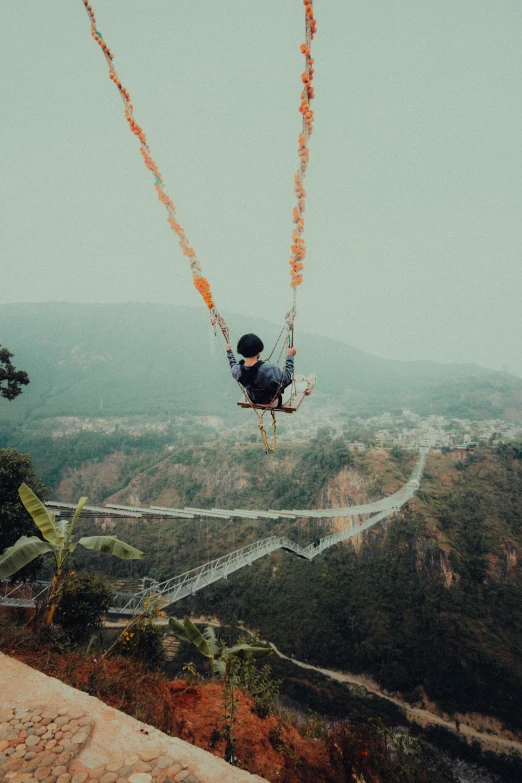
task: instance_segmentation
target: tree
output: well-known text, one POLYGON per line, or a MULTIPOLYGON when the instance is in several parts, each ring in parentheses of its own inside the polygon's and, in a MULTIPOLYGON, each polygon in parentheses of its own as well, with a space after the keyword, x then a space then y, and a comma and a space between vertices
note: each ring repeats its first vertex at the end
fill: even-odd
POLYGON ((40 555, 52 552, 55 560, 55 567, 50 589, 46 624, 50 626, 53 622, 56 605, 60 597, 62 581, 66 564, 75 549, 79 545, 87 549, 113 555, 123 559, 140 559, 145 554, 113 536, 92 536, 73 541, 74 529, 83 507, 87 501, 87 497, 80 498, 72 520, 60 519, 57 523, 55 515, 50 513, 31 489, 23 483, 18 490, 22 502, 43 536, 43 540, 36 536, 23 536, 0 556, 0 579, 8 578, 40 555))
MULTIPOLYGON (((0 552, 13 545, 22 535, 30 535, 34 529, 33 522, 26 512, 18 494, 18 488, 23 482, 45 501, 48 499, 48 491, 34 472, 30 455, 21 453, 14 449, 0 449, 0 552)), ((41 566, 41 561, 39 557, 28 565, 17 575, 23 581, 34 579, 41 566)))
POLYGON ((0 396, 10 400, 15 399, 22 391, 21 386, 29 384, 30 380, 26 372, 17 370, 11 362, 14 355, 0 345, 0 396))

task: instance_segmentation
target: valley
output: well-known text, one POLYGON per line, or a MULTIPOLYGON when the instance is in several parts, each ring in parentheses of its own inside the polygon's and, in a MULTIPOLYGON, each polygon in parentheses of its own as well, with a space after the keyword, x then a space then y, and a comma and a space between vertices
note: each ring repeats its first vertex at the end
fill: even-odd
MULTIPOLYGON (((308 561, 279 549, 168 607, 171 616, 215 617, 230 645, 249 627, 282 655, 271 657, 273 676, 281 679, 280 703, 298 720, 325 722, 383 719, 389 726, 423 726, 428 740, 457 758, 479 763, 508 777, 516 766, 521 737, 522 555, 522 384, 514 377, 469 366, 382 362, 340 343, 310 341, 300 355, 305 365, 320 355, 325 386, 320 386, 297 417, 279 417, 279 445, 274 455, 264 455, 253 419, 235 409, 234 389, 201 332, 186 356, 179 356, 166 336, 193 315, 185 309, 142 307, 129 319, 122 305, 118 322, 109 324, 106 308, 79 307, 65 332, 57 315, 38 305, 25 326, 18 322, 17 352, 33 379, 18 404, 0 411, 0 455, 27 455, 42 482, 41 497, 70 504, 86 494, 92 506, 113 505, 302 511, 293 518, 218 518, 199 514, 192 519, 82 515, 77 531, 83 536, 114 535, 144 553, 143 559, 124 561, 79 548, 74 553, 75 574, 98 573, 121 592, 136 592, 146 579, 154 592, 154 584, 275 536, 293 542, 286 548, 301 553, 333 534, 340 541, 308 561), (357 529, 363 519, 315 513, 319 510, 384 503, 409 481, 420 446, 431 446, 419 486, 413 487, 407 502, 369 529, 357 529), (216 376, 214 384, 197 375, 201 365, 216 376), (344 531, 352 522, 355 527, 348 541, 344 531), (36 330, 49 335, 38 345, 36 330), (191 379, 184 387, 180 375, 191 379)), ((176 679, 191 666, 203 680, 209 672, 182 643, 171 646, 164 672, 176 679)), ((37 572, 40 579, 50 578, 49 564, 37 572)))

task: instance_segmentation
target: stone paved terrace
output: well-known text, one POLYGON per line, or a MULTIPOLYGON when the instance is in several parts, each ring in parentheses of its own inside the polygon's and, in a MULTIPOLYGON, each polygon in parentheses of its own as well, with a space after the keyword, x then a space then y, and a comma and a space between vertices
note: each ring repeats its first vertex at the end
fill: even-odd
POLYGON ((264 779, 233 767, 209 753, 142 723, 90 696, 0 653, 0 783, 267 783, 264 779))

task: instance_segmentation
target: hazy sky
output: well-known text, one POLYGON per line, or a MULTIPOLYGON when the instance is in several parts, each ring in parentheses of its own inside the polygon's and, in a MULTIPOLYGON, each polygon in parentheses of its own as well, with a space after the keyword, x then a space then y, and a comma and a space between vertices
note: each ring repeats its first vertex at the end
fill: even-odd
MULTIPOLYGON (((305 235, 309 247, 296 327, 345 340, 360 349, 385 357, 474 362, 522 373, 522 219, 522 4, 514 0, 314 0, 319 32, 314 42, 316 127, 312 136, 305 235)), ((245 313, 244 331, 248 331, 248 313, 280 320, 290 302, 288 266, 302 66, 303 6, 300 0, 153 0, 93 0, 99 29, 115 54, 115 66, 134 103, 136 119, 144 127, 151 149, 221 309, 245 313)), ((116 89, 109 79, 103 55, 92 39, 82 0, 17 0, 5 15, 0 61, 3 144, 0 167, 2 185, 0 301, 167 302, 200 306, 185 257, 179 251, 140 155, 137 139, 129 132, 116 89)))

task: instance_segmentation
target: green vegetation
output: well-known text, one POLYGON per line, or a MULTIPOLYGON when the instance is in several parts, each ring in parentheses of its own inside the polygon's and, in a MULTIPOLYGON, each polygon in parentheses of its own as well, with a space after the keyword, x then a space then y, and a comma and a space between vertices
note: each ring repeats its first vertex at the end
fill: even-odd
POLYGON ((113 654, 131 658, 142 663, 151 668, 159 668, 164 664, 166 657, 163 641, 163 634, 160 628, 147 616, 141 615, 137 621, 132 623, 123 633, 114 647, 113 654))
POLYGON ((327 429, 321 429, 303 453, 298 463, 289 477, 284 477, 279 485, 274 486, 274 501, 279 508, 312 508, 320 491, 325 486, 329 479, 338 474, 341 469, 354 465, 354 459, 343 438, 332 438, 327 429))
POLYGON ((334 723, 327 727, 324 733, 332 768, 338 773, 340 782, 353 783, 355 775, 367 779, 375 770, 386 780, 402 783, 429 783, 436 779, 440 781, 454 781, 450 766, 437 758, 432 749, 421 739, 409 733, 390 730, 381 721, 373 722, 363 722, 359 720, 345 720, 334 723))
POLYGON ((41 555, 52 552, 55 561, 49 594, 46 624, 52 625, 57 602, 60 598, 62 583, 70 557, 78 545, 88 550, 110 554, 122 559, 130 560, 142 558, 144 553, 112 536, 99 536, 83 537, 76 541, 73 540, 76 524, 88 497, 80 498, 72 520, 59 519, 57 523, 55 515, 50 513, 32 490, 25 483, 19 487, 19 494, 23 504, 42 534, 43 538, 22 536, 0 556, 0 579, 5 579, 15 574, 41 555))
POLYGON ((102 616, 106 614, 112 602, 113 596, 113 590, 111 585, 105 577, 97 574, 85 574, 80 576, 73 572, 66 574, 62 583, 54 617, 54 621, 64 632, 72 644, 81 646, 102 629, 102 616))
POLYGON ((11 362, 14 355, 0 345, 0 397, 9 400, 13 400, 22 393, 22 386, 30 383, 29 378, 26 372, 17 370, 11 362))
MULTIPOLYGON (((34 468, 47 487, 55 489, 65 474, 90 462, 101 463, 103 459, 112 455, 122 454, 125 458, 116 486, 107 487, 96 483, 95 487, 89 487, 89 494, 96 501, 124 486, 139 472, 146 469, 157 461, 167 443, 177 442, 179 436, 174 432, 145 434, 140 436, 134 436, 127 433, 117 433, 106 434, 84 431, 74 435, 55 437, 44 433, 34 434, 14 425, 0 426, 0 446, 30 453, 34 468)), ((75 486, 76 494, 80 494, 84 488, 75 486)))
POLYGON ((225 582, 216 583, 182 604, 197 613, 216 614, 228 624, 242 620, 248 627, 259 627, 264 638, 271 639, 288 654, 330 668, 372 673, 385 688, 402 691, 413 703, 420 698, 423 689, 447 711, 477 711, 494 715, 510 726, 522 726, 522 671, 519 652, 522 641, 522 581, 516 553, 522 542, 522 464, 516 449, 494 453, 486 451, 472 455, 456 469, 452 455, 432 457, 429 479, 424 483, 422 499, 388 525, 386 531, 369 533, 357 554, 351 545, 337 547, 308 564, 283 554, 256 564, 225 582))
MULTIPOLYGON (((169 630, 175 637, 196 647, 199 653, 209 660, 211 674, 220 674, 223 682, 222 719, 223 725, 220 734, 225 741, 225 760, 232 765, 236 763, 236 750, 234 726, 238 703, 235 692, 239 688, 246 690, 253 698, 257 713, 261 717, 267 717, 273 713, 276 707, 280 682, 274 681, 271 676, 271 670, 269 666, 258 668, 253 664, 254 660, 272 654, 271 648, 249 644, 245 638, 239 640, 237 644, 230 647, 217 637, 213 627, 208 626, 201 632, 189 618, 185 617, 182 622, 170 616, 169 621, 169 630)), ((255 635, 256 643, 259 638, 255 635)))
POLYGON ((140 612, 133 615, 131 619, 126 621, 123 630, 101 654, 100 660, 104 660, 111 655, 129 657, 152 668, 158 668, 166 662, 166 654, 163 642, 163 633, 155 622, 160 617, 166 616, 163 609, 166 603, 160 595, 155 595, 151 593, 148 599, 144 601, 140 612))
MULTIPOLYGON (((350 718, 328 724, 313 714, 306 721, 278 706, 271 722, 266 724, 266 739, 258 739, 261 755, 266 741, 280 754, 287 775, 287 765, 297 775, 281 778, 296 783, 338 783, 349 779, 350 764, 359 775, 364 769, 367 780, 406 781, 419 783, 457 783, 446 762, 423 740, 416 740, 416 730, 394 729, 370 718, 364 712, 366 701, 361 699, 362 713, 354 709, 349 697, 344 705, 344 715, 350 718), (289 722, 305 737, 314 737, 317 751, 324 742, 331 748, 333 769, 327 766, 310 770, 296 754, 285 738, 289 722)), ((182 736, 185 719, 177 711, 172 695, 189 692, 193 720, 197 720, 199 693, 204 694, 204 678, 193 675, 187 678, 184 673, 187 668, 178 656, 176 666, 186 682, 176 683, 155 666, 146 666, 129 653, 109 660, 70 651, 63 646, 65 639, 35 630, 29 634, 26 619, 19 624, 0 614, 0 650, 11 654, 15 650, 18 657, 36 668, 110 704, 117 703, 121 710, 174 736, 182 736)), ((436 727, 427 731, 430 742, 445 749, 452 758, 461 758, 481 764, 494 771, 507 783, 519 778, 522 768, 520 760, 481 752, 475 742, 471 747, 450 732, 436 727)), ((221 730, 211 732, 210 747, 232 730, 230 744, 224 743, 228 759, 234 763, 236 754, 234 729, 237 725, 238 689, 251 692, 242 675, 236 672, 223 692, 221 730)), ((314 692, 322 690, 321 686, 338 688, 348 694, 346 687, 338 683, 329 683, 317 673, 310 672, 314 692)), ((235 660, 234 665, 256 668, 256 661, 235 660)), ((221 633, 242 642, 234 630, 221 629, 221 633)), ((241 766, 245 767, 244 746, 237 749, 241 766)), ((270 676, 270 688, 277 688, 278 684, 270 676)), ((242 640, 256 643, 256 635, 242 640)))
MULTIPOLYGON (((322 431, 310 443, 278 450, 268 463, 258 444, 234 446, 220 442, 198 446, 185 446, 172 451, 150 452, 145 457, 157 460, 152 464, 148 463, 139 480, 140 502, 153 504, 161 494, 172 499, 165 505, 226 506, 251 508, 284 507, 291 502, 313 507, 312 498, 320 493, 343 466, 351 467, 355 460, 342 440, 322 431)), ((98 556, 79 550, 75 552, 75 566, 81 570, 101 570, 109 576, 135 583, 137 577, 146 576, 162 579, 187 570, 258 538, 280 533, 290 534, 298 540, 313 540, 317 535, 317 526, 313 521, 304 525, 270 520, 241 524, 216 520, 163 520, 149 524, 113 519, 110 532, 146 553, 143 559, 133 564, 113 562, 102 563, 98 556)), ((89 536, 99 533, 99 528, 93 519, 80 519, 82 535, 89 536)), ((410 468, 408 463, 405 471, 394 467, 389 473, 398 484, 404 480, 410 468)), ((130 454, 128 460, 134 465, 139 461, 139 455, 130 454)), ((104 491, 113 492, 121 483, 118 476, 114 486, 104 491)), ((127 459, 120 463, 121 472, 127 473, 127 459)), ((113 502, 128 502, 125 496, 112 498, 113 502)), ((358 458, 358 468, 363 464, 363 458, 358 458)))
MULTIPOLYGON (((470 452, 462 460, 451 454, 431 454, 421 489, 406 511, 366 535, 355 550, 350 544, 327 551, 310 564, 281 553, 208 588, 180 604, 181 611, 216 616, 232 625, 255 627, 287 653, 328 668, 372 673, 385 689, 400 691, 411 704, 421 703, 425 693, 447 711, 476 711, 495 716, 509 727, 522 727, 522 666, 519 653, 522 642, 522 576, 518 557, 522 547, 522 444, 470 452)), ((161 495, 174 504, 262 507, 314 506, 332 486, 331 481, 346 468, 363 493, 378 496, 401 484, 410 472, 412 457, 399 450, 353 455, 342 440, 322 431, 310 442, 282 448, 269 462, 257 445, 235 445, 227 441, 179 446, 170 452, 154 445, 142 455, 132 443, 120 466, 133 462, 144 466, 138 489, 149 503, 161 495)), ((169 577, 263 536, 280 533, 308 542, 319 533, 318 523, 285 521, 239 522, 176 520, 161 523, 115 522, 111 531, 148 553, 142 560, 129 563, 108 560, 105 572, 116 578, 136 581, 139 576, 169 577)), ((301 710, 309 709, 338 720, 364 707, 356 695, 312 672, 303 673, 290 663, 274 659, 272 674, 254 664, 249 676, 231 670, 226 714, 233 717, 234 690, 244 687, 270 695, 272 677, 283 678, 281 697, 301 710)), ((102 567, 96 553, 74 551, 74 566, 82 572, 102 567)), ((400 720, 393 705, 365 699, 366 714, 382 714, 387 709, 390 723, 400 720)), ((175 663, 164 664, 167 671, 180 672, 189 648, 183 644, 175 663)), ((80 520, 83 536, 99 535, 99 528, 92 519, 80 520)), ((137 631, 124 653, 139 653, 137 631)), ((236 639, 226 640, 227 646, 253 643, 236 639)), ((113 480, 119 486, 122 473, 113 480)))
MULTIPOLYGON (((418 497, 400 517, 368 534, 357 553, 350 545, 336 547, 311 562, 303 562, 281 553, 208 588, 183 603, 180 608, 217 616, 231 625, 241 620, 249 627, 257 627, 287 653, 323 666, 373 674, 384 688, 401 691, 412 704, 421 701, 424 692, 447 710, 473 710, 495 715, 507 724, 520 726, 522 669, 518 655, 522 634, 522 589, 517 554, 522 543, 522 448, 514 446, 480 450, 459 461, 452 454, 432 455, 418 497)), ((343 442, 322 431, 309 443, 283 448, 269 462, 256 444, 230 448, 226 443, 182 447, 164 455, 140 484, 144 493, 175 492, 181 503, 212 506, 277 507, 302 504, 312 507, 332 478, 346 466, 368 481, 374 472, 371 453, 352 455, 343 442)), ((126 564, 112 559, 103 564, 96 553, 75 550, 74 563, 78 570, 102 570, 116 579, 136 582, 139 576, 167 578, 259 538, 282 533, 306 543, 323 533, 314 520, 303 523, 274 521, 224 523, 220 520, 174 520, 150 524, 116 521, 110 532, 148 554, 141 560, 126 564)), ((368 486, 377 497, 402 483, 409 473, 412 458, 395 449, 368 486)), ((83 536, 99 535, 99 529, 91 518, 81 521, 83 536)), ((317 701, 312 690, 304 689, 301 698, 315 710, 317 701)))
POLYGON ((225 674, 223 686, 222 709, 221 721, 222 721, 221 737, 225 740, 225 748, 224 757, 227 762, 232 765, 237 765, 236 752, 236 741, 234 731, 234 727, 235 719, 238 708, 238 702, 235 692, 235 679, 229 670, 225 674))
MULTIPOLYGON (((397 726, 404 723, 404 717, 401 710, 391 702, 380 697, 363 695, 355 692, 347 685, 333 680, 313 670, 304 671, 291 661, 273 655, 270 660, 270 679, 277 684, 283 707, 288 707, 308 716, 312 724, 314 717, 323 716, 329 721, 341 720, 348 715, 355 714, 362 716, 366 720, 382 717, 388 725, 397 726)), ((188 665, 194 666, 195 673, 200 677, 204 677, 207 672, 206 663, 197 659, 193 665, 193 648, 191 644, 181 642, 174 660, 166 665, 166 670, 170 676, 176 676, 188 665)), ((246 633, 231 626, 222 626, 216 630, 222 640, 229 646, 244 642, 255 645, 260 643, 258 632, 246 633)), ((251 667, 259 672, 265 668, 256 660, 242 663, 247 669, 251 667)))
POLYGON ((265 647, 257 647, 244 643, 238 644, 231 647, 219 643, 214 630, 211 626, 207 626, 202 633, 187 616, 182 623, 173 617, 169 617, 169 631, 177 638, 183 641, 188 641, 196 647, 201 654, 209 660, 211 673, 226 676, 231 672, 234 658, 246 661, 272 654, 272 649, 265 647))
POLYGON ((275 713, 279 708, 279 700, 280 688, 282 683, 282 679, 274 679, 272 667, 268 664, 261 667, 255 666, 252 660, 236 658, 233 664, 234 665, 239 686, 242 687, 252 696, 257 714, 262 718, 267 717, 275 713))
MULTIPOLYGON (((28 515, 19 497, 18 489, 22 482, 26 484, 45 501, 49 497, 48 492, 44 485, 33 470, 32 459, 29 454, 22 454, 14 449, 0 449, 0 553, 9 547, 13 546, 20 537, 30 534, 34 529, 34 524, 28 515)), ((18 578, 22 581, 34 579, 41 567, 41 559, 37 558, 30 563, 18 574, 18 578)))

